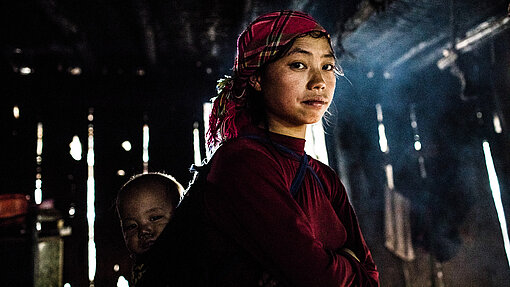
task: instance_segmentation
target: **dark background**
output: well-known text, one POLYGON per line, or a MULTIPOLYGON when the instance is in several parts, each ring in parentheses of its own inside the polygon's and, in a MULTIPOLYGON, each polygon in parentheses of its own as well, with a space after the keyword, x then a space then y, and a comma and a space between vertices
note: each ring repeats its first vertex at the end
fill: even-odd
POLYGON ((115 286, 118 276, 129 277, 130 260, 124 247, 113 204, 117 190, 131 175, 142 172, 142 128, 145 123, 150 127, 149 170, 169 172, 186 186, 191 177, 188 168, 193 162, 192 131, 194 122, 199 123, 204 157, 202 104, 214 96, 216 79, 231 72, 237 36, 258 14, 281 9, 297 9, 310 13, 331 33, 333 46, 347 77, 338 80, 334 104, 326 125, 330 165, 338 172, 349 191, 367 239, 381 272, 382 286, 424 286, 458 285, 498 286, 510 280, 510 274, 488 181, 481 144, 484 139, 490 142, 499 179, 505 211, 509 212, 509 185, 510 163, 508 123, 510 114, 510 48, 507 11, 508 1, 436 1, 432 0, 370 1, 262 1, 158 1, 142 0, 120 1, 96 1, 20 0, 0 3, 0 69, 2 172, 0 176, 0 193, 19 193, 33 196, 36 172, 36 130, 38 121, 43 123, 42 187, 44 200, 53 200, 54 206, 72 229, 72 234, 64 237, 63 283, 87 287, 86 156, 88 113, 93 110, 95 159, 97 272, 95 286, 115 286), (412 202, 412 234, 418 258, 411 262, 402 261, 384 248, 384 165, 393 165, 396 189, 412 202), (489 25, 504 24, 468 46, 454 51, 458 56, 454 67, 437 68, 444 50, 482 30, 484 21, 489 25), (376 103, 382 106, 390 153, 381 153, 378 143, 376 103), (84 151, 82 161, 75 161, 69 154, 69 144, 75 134, 80 138, 84 151), (410 109, 416 113, 422 150, 414 150, 414 131, 410 124, 410 109), (496 134, 493 123, 494 113, 499 116, 503 131, 496 134), (420 176, 419 157, 424 158, 428 176, 420 176), (133 149, 127 153, 120 145, 126 139, 132 143, 133 149), (27 75, 20 74, 20 67, 31 67, 33 72, 27 75), (12 112, 14 106, 20 107, 20 118, 14 119, 12 112), (77 209, 74 217, 67 214, 71 205, 77 209), (69 72, 76 67, 82 70, 78 76, 69 72), (126 172, 125 176, 116 175, 120 168, 126 172), (112 269, 115 264, 121 265, 119 272, 112 269), (437 265, 444 274, 439 278, 437 265))

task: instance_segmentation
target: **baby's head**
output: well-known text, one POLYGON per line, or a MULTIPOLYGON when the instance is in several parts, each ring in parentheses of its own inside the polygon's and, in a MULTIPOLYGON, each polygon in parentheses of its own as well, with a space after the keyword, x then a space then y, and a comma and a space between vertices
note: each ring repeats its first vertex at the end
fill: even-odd
POLYGON ((133 177, 121 187, 118 193, 116 201, 116 207, 126 245, 129 251, 133 254, 139 255, 149 250, 161 233, 170 219, 183 194, 184 188, 172 176, 160 173, 149 173, 145 174, 139 174, 133 177))

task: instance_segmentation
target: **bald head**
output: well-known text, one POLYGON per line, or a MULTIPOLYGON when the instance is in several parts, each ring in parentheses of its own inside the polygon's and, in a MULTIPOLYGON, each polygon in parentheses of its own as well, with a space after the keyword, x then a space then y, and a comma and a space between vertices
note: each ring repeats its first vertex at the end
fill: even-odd
POLYGON ((151 173, 147 174, 141 174, 133 177, 119 190, 116 202, 116 208, 120 221, 125 242, 129 251, 134 254, 141 254, 147 251, 154 243, 172 217, 173 213, 181 198, 184 190, 182 186, 171 176, 159 173, 151 173))
POLYGON ((120 214, 122 207, 122 201, 129 197, 133 197, 137 194, 148 192, 156 192, 160 194, 163 199, 171 204, 174 209, 178 204, 183 195, 184 189, 182 185, 173 177, 169 175, 161 173, 147 173, 145 174, 138 174, 134 176, 123 185, 119 191, 117 196, 116 203, 117 210, 120 214))

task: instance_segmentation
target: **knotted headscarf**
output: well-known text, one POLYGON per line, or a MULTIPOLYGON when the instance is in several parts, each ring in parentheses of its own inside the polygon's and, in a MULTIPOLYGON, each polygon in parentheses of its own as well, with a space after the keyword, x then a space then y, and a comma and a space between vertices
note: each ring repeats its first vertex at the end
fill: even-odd
POLYGON ((309 32, 318 31, 327 34, 326 30, 308 14, 296 11, 280 11, 266 14, 258 17, 242 32, 237 41, 237 54, 234 63, 232 76, 226 76, 217 82, 217 96, 214 100, 213 107, 209 120, 208 145, 213 146, 228 139, 237 137, 239 125, 239 120, 246 104, 246 90, 250 76, 266 63, 272 60, 284 46, 298 36, 309 32))

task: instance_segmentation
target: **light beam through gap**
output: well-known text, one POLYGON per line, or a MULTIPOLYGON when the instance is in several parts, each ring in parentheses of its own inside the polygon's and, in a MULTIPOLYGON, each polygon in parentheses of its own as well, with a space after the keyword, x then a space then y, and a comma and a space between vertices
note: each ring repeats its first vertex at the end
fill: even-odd
POLYGON ((94 286, 94 281, 96 270, 96 256, 95 233, 95 190, 94 167, 94 129, 92 121, 93 119, 92 110, 91 110, 88 117, 90 122, 88 128, 88 140, 87 163, 88 168, 87 189, 87 211, 88 237, 88 277, 90 282, 90 286, 94 286))
POLYGON ((494 165, 489 143, 487 141, 483 141, 483 148, 489 180, 490 186, 492 192, 492 196, 494 201, 502 233, 504 246, 507 257, 507 260, 510 268, 510 243, 505 215, 501 197, 500 187, 494 165))

